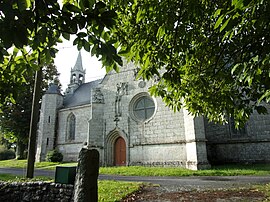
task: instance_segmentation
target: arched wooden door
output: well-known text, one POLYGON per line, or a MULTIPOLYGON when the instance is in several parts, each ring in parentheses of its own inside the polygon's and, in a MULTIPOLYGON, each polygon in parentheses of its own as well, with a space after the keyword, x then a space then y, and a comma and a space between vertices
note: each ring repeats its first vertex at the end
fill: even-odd
POLYGON ((116 139, 114 147, 114 162, 115 166, 125 166, 126 164, 126 145, 125 140, 121 137, 120 137, 116 139))

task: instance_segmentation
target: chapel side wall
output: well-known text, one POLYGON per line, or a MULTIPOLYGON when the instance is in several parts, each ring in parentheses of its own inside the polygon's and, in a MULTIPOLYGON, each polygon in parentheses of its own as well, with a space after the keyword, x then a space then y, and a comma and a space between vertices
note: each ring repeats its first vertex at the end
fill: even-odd
POLYGON ((59 119, 57 145, 58 150, 62 153, 64 157, 63 161, 76 161, 78 157, 79 152, 83 146, 87 143, 88 126, 88 122, 90 118, 91 114, 91 105, 89 104, 83 106, 64 109, 60 110, 58 115, 59 119), (68 117, 72 112, 75 116, 76 120, 75 135, 75 140, 68 140, 67 137, 67 124, 68 117))
POLYGON ((236 163, 240 162, 261 163, 270 162, 270 114, 262 115, 257 114, 259 113, 254 112, 251 116, 245 127, 245 133, 239 134, 235 134, 231 127, 227 124, 222 126, 217 124, 208 124, 206 128, 206 132, 208 141, 208 145, 207 147, 209 155, 209 160, 213 163, 236 163))
POLYGON ((173 165, 180 166, 185 164, 186 159, 185 144, 185 140, 182 111, 175 113, 167 107, 165 105, 160 98, 154 98, 157 108, 154 117, 146 123, 139 123, 130 116, 130 103, 135 95, 143 92, 148 94, 148 89, 153 83, 149 82, 143 87, 139 84, 143 80, 135 80, 134 74, 135 66, 129 63, 125 68, 122 68, 120 73, 109 73, 102 83, 102 92, 104 96, 105 103, 104 107, 104 116, 106 128, 105 129, 105 134, 111 134, 109 133, 118 127, 125 135, 125 139, 127 139, 128 153, 128 165, 173 165), (127 89, 126 94, 121 97, 121 111, 122 113, 116 127, 115 116, 115 103, 117 84, 121 82, 127 82, 127 89))

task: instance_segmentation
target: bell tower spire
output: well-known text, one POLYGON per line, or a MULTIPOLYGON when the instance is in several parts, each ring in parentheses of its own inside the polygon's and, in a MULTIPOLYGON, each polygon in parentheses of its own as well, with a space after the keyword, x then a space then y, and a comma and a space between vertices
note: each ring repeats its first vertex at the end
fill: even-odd
POLYGON ((81 52, 79 52, 76 62, 73 68, 71 68, 71 71, 70 84, 76 83, 80 85, 81 84, 85 82, 85 74, 86 72, 84 68, 83 70, 82 61, 81 52))
POLYGON ((85 83, 85 77, 86 71, 87 70, 83 69, 82 60, 81 52, 79 52, 78 55, 76 62, 73 68, 71 68, 70 79, 70 83, 68 84, 68 88, 66 90, 66 94, 72 94, 81 84, 85 83))

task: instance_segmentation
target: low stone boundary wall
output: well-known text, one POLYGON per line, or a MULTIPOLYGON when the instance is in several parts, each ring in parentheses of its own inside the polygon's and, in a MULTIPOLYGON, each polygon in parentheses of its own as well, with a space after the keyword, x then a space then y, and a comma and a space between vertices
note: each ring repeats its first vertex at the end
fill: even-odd
POLYGON ((68 202, 73 201, 73 194, 74 186, 72 185, 55 183, 37 182, 14 182, 10 183, 6 182, 0 182, 0 201, 3 202, 38 202, 68 202))
POLYGON ((270 142, 268 141, 265 142, 261 141, 254 141, 254 142, 246 140, 242 140, 242 142, 238 141, 239 142, 228 142, 230 141, 223 143, 224 142, 208 143, 207 146, 208 154, 212 154, 208 156, 208 160, 213 164, 237 163, 248 163, 252 164, 259 163, 269 163, 270 161, 270 142))

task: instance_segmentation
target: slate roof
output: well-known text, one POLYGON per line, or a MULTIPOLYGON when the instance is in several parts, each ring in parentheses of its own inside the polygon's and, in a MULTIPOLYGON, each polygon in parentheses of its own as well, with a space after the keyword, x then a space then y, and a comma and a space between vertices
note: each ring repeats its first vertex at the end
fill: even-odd
POLYGON ((75 91, 74 93, 70 95, 66 95, 64 98, 64 108, 68 108, 72 107, 79 106, 87 104, 90 104, 91 96, 91 89, 97 87, 98 85, 102 80, 103 79, 98 79, 100 80, 97 80, 86 83, 81 84, 75 91))
POLYGON ((48 90, 44 93, 47 94, 61 94, 59 87, 55 84, 50 84, 48 90))

